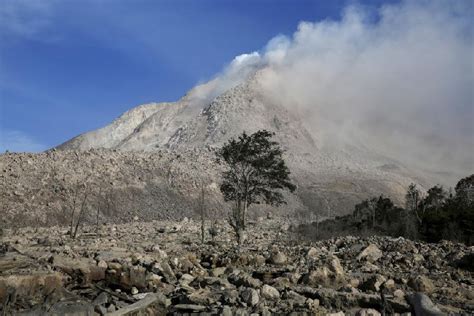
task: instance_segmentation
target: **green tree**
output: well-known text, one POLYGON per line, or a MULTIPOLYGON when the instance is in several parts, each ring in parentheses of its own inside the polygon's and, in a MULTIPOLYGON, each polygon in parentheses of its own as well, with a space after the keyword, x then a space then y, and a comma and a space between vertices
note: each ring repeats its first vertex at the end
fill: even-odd
POLYGON ((415 183, 411 183, 408 188, 405 197, 405 206, 407 210, 412 212, 416 212, 418 208, 418 204, 420 200, 420 192, 417 187, 415 183))
POLYGON ((447 197, 447 193, 443 188, 442 186, 436 185, 428 190, 425 198, 423 201, 423 209, 433 209, 438 210, 441 208, 447 197))
POLYGON ((235 203, 229 222, 236 234, 240 246, 246 226, 246 218, 249 205, 263 203, 277 206, 286 203, 282 191, 287 190, 293 193, 296 187, 289 178, 290 172, 282 156, 283 150, 277 142, 270 140, 274 133, 264 130, 260 130, 248 136, 245 132, 236 139, 232 138, 218 151, 218 155, 225 163, 226 169, 223 173, 223 179, 220 189, 226 201, 231 201, 235 203))
POLYGON ((474 174, 471 175, 460 180, 457 184, 455 188, 456 196, 459 201, 463 205, 468 207, 473 205, 474 203, 474 174))
POLYGON ((421 194, 416 185, 417 184, 411 183, 408 188, 405 197, 405 211, 404 222, 405 226, 404 235, 409 238, 413 239, 417 238, 418 232, 418 224, 422 224, 422 219, 419 214, 419 208, 420 198, 421 194))

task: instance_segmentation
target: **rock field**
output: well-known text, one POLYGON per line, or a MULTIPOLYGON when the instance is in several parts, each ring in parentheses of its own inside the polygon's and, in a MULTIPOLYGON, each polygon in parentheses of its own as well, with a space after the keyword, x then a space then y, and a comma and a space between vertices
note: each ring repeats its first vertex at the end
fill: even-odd
POLYGON ((225 222, 216 222, 213 226, 215 240, 207 232, 205 244, 200 243, 200 223, 194 220, 137 222, 85 227, 75 240, 69 238, 66 227, 4 229, 0 250, 0 305, 4 315, 166 315, 182 314, 205 315, 264 315, 281 314, 304 315, 389 315, 393 314, 414 315, 474 314, 474 248, 449 242, 430 244, 415 242, 401 238, 375 237, 362 238, 344 237, 315 242, 302 240, 293 234, 288 224, 277 218, 260 218, 249 224, 247 240, 238 252, 230 228, 225 222))
MULTIPOLYGON (((56 150, 40 153, 12 153, 0 154, 0 227, 25 226, 46 226, 63 225, 68 223, 72 211, 73 199, 77 197, 79 204, 87 192, 85 222, 95 223, 98 207, 101 218, 108 223, 121 223, 131 221, 137 216, 143 221, 158 220, 176 220, 195 216, 197 202, 203 184, 206 192, 206 203, 210 211, 221 217, 228 211, 228 204, 223 202, 222 195, 219 189, 220 177, 223 166, 217 163, 214 149, 207 147, 178 150, 158 149, 150 152, 103 149, 93 149, 85 151, 63 150, 56 150), (107 198, 110 203, 105 206, 107 198)), ((363 171, 351 172, 351 184, 347 184, 347 178, 336 175, 318 175, 308 183, 305 179, 310 172, 295 168, 290 169, 292 173, 291 177, 298 186, 295 194, 285 194, 285 198, 288 203, 284 209, 260 205, 253 206, 256 213, 264 214, 271 210, 272 213, 297 215, 304 219, 308 220, 315 216, 340 215, 352 210, 354 204, 369 196, 387 191, 379 189, 381 184, 379 177, 367 177, 363 171)), ((284 157, 290 162, 295 160, 291 157, 284 157)), ((400 192, 404 191, 404 186, 399 185, 400 192)), ((389 177, 384 174, 380 178, 389 177)))

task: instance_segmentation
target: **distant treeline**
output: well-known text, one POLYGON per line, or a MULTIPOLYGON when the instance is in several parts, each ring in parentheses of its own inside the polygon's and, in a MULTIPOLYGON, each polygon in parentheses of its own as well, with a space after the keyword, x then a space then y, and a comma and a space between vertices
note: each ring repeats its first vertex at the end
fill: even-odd
POLYGON ((297 230, 301 234, 312 239, 322 239, 336 236, 349 235, 363 236, 368 235, 387 235, 396 237, 401 236, 406 238, 423 240, 429 242, 437 242, 441 240, 448 240, 462 242, 470 245, 474 245, 474 174, 459 180, 454 190, 447 191, 443 187, 438 185, 431 188, 423 195, 414 183, 408 187, 405 198, 405 208, 398 207, 387 197, 381 196, 368 199, 356 204, 352 214, 335 218, 312 224, 299 226, 297 230))

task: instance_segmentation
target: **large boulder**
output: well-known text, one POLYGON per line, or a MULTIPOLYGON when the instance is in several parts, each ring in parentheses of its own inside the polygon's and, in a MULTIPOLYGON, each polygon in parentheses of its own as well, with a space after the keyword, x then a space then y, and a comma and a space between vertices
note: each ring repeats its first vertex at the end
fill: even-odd
POLYGON ((249 306, 254 306, 258 304, 260 300, 259 294, 258 293, 255 289, 251 288, 246 288, 242 290, 241 295, 242 300, 249 306))
POLYGON ((319 252, 316 248, 312 247, 308 250, 306 257, 308 261, 312 261, 317 260, 319 256, 319 252))
POLYGON ((327 260, 325 265, 321 266, 317 266, 313 268, 307 273, 302 277, 302 283, 313 286, 322 285, 328 286, 338 284, 345 280, 345 274, 342 266, 339 260, 336 256, 332 256, 327 260))
POLYGON ((254 278, 246 273, 240 271, 236 271, 236 273, 233 273, 229 275, 228 280, 233 284, 237 286, 237 287, 242 286, 254 288, 258 288, 262 285, 262 281, 258 279, 254 278))
POLYGON ((423 292, 429 294, 433 292, 435 288, 435 287, 432 281, 428 277, 420 275, 417 276, 410 279, 409 278, 408 284, 412 289, 418 292, 423 292))
POLYGON ((376 261, 382 257, 383 255, 382 251, 374 244, 371 244, 363 250, 357 257, 358 262, 359 261, 363 261, 364 260, 372 263, 376 261))
POLYGON ((408 300, 410 304, 413 308, 416 316, 441 316, 445 315, 430 299, 428 296, 422 293, 415 293, 408 296, 408 300))
POLYGON ((271 286, 264 284, 261 290, 261 296, 266 299, 271 300, 277 300, 280 298, 280 294, 278 290, 275 288, 271 286))
POLYGON ((53 273, 44 272, 44 273, 39 272, 26 275, 20 275, 0 276, 0 302, 4 302, 9 294, 14 292, 18 296, 24 298, 40 298, 45 297, 51 293, 62 288, 64 280, 64 276, 57 272, 53 273))
POLYGON ((343 279, 345 275, 344 270, 341 264, 339 259, 335 256, 332 256, 328 261, 328 266, 330 270, 334 275, 337 279, 343 279))
POLYGON ((375 274, 369 278, 363 283, 361 287, 362 289, 374 292, 379 292, 381 288, 382 285, 386 282, 386 278, 383 276, 379 274, 375 274))
POLYGON ((152 267, 152 272, 153 272, 159 275, 163 276, 168 283, 175 283, 177 280, 176 276, 173 270, 167 261, 156 262, 152 267))
POLYGON ((374 309, 370 308, 368 309, 362 309, 356 312, 356 316, 381 316, 381 313, 374 309))
POLYGON ((273 252, 270 258, 270 262, 275 265, 285 265, 287 262, 287 257, 283 252, 279 251, 274 251, 276 252, 273 252))
POLYGON ((54 268, 63 272, 67 274, 76 279, 80 280, 84 286, 93 282, 98 281, 105 279, 105 273, 106 269, 97 265, 95 260, 84 258, 73 258, 56 255, 50 260, 54 268))
POLYGON ((71 315, 72 316, 87 316, 94 315, 94 306, 86 301, 63 301, 55 304, 44 314, 55 316, 71 315))

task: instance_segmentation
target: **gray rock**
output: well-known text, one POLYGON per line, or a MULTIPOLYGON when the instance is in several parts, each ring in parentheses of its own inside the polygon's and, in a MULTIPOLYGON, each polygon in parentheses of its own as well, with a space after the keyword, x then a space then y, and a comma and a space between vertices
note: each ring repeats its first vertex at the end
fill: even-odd
POLYGON ((258 293, 255 289, 251 288, 245 288, 241 293, 242 300, 248 305, 250 306, 254 306, 257 305, 260 300, 259 294, 258 293))
POLYGON ((62 301, 54 304, 48 312, 48 315, 58 316, 67 315, 88 316, 93 315, 94 311, 94 307, 90 304, 86 302, 82 301, 73 301, 75 302, 62 301))
POLYGON ((342 282, 344 280, 345 274, 341 264, 338 258, 332 255, 328 260, 324 266, 318 266, 313 269, 303 276, 302 281, 303 283, 314 286, 321 285, 326 285, 338 283, 342 282))
POLYGON ((98 264, 97 264, 100 268, 107 269, 108 267, 107 263, 103 260, 98 261, 98 264))
POLYGON ((122 308, 114 312, 107 314, 110 316, 122 316, 134 314, 138 314, 143 312, 149 308, 153 308, 155 314, 163 314, 170 303, 163 294, 159 293, 150 293, 143 299, 137 302, 122 308))
POLYGON ((152 271, 157 274, 162 275, 168 283, 173 283, 177 281, 176 275, 170 266, 167 261, 162 261, 158 263, 153 264, 152 271))
POLYGON ((271 263, 275 264, 276 265, 285 265, 287 262, 287 256, 283 253, 281 251, 277 251, 273 253, 270 259, 271 263))
POLYGON ((381 316, 381 313, 374 309, 362 309, 358 311, 357 310, 356 316, 381 316))
POLYGON ((376 261, 382 257, 383 255, 382 251, 374 244, 371 244, 363 250, 357 257, 357 261, 365 260, 372 263, 376 261))
POLYGON ((266 299, 272 300, 276 300, 279 299, 280 295, 280 294, 278 291, 278 290, 271 286, 264 284, 261 290, 261 296, 266 299))
POLYGON ((418 276, 410 278, 409 282, 408 280, 408 285, 414 290, 418 292, 423 292, 429 294, 433 292, 435 288, 434 284, 433 283, 428 277, 420 275, 418 275, 418 276))
POLYGON ((371 291, 375 292, 379 292, 386 279, 384 276, 377 274, 375 275, 374 275, 364 282, 361 287, 362 289, 371 291))
POLYGON ((415 312, 415 316, 441 316, 446 314, 441 312, 439 308, 432 302, 428 296, 423 293, 418 292, 407 296, 409 302, 412 306, 415 312))
POLYGON ((228 306, 224 306, 221 312, 221 315, 224 316, 233 316, 232 309, 228 306))
POLYGON ((109 302, 109 298, 107 294, 108 293, 102 292, 93 300, 92 304, 95 306, 100 305, 104 305, 109 302))
POLYGON ((345 275, 344 270, 341 264, 339 259, 335 256, 333 256, 329 259, 328 266, 329 268, 333 273, 336 279, 340 279, 344 278, 345 275))
POLYGON ((255 288, 259 288, 262 284, 262 281, 258 280, 243 272, 238 271, 238 273, 233 273, 229 275, 228 279, 231 283, 236 285, 237 287, 242 286, 255 288))
POLYGON ((93 310, 101 315, 105 315, 107 314, 107 310, 104 306, 100 305, 96 305, 93 310))
POLYGON ((109 305, 111 306, 107 307, 107 312, 110 313, 115 312, 116 310, 116 309, 115 305, 111 304, 109 305))
POLYGON ((173 306, 173 308, 182 313, 186 311, 199 312, 205 311, 207 309, 206 306, 199 305, 195 304, 178 304, 173 306))
POLYGON ((194 277, 191 275, 187 274, 183 274, 180 279, 179 281, 180 285, 185 286, 189 286, 190 283, 194 281, 195 277, 194 277))
POLYGON ((306 256, 309 261, 313 260, 317 260, 319 256, 319 252, 316 248, 312 247, 308 250, 308 251, 306 256))

